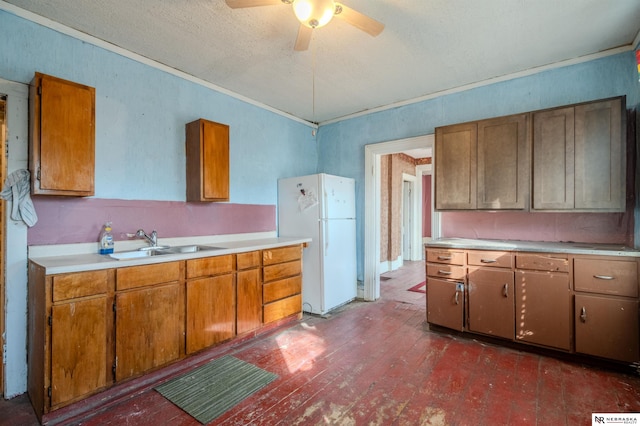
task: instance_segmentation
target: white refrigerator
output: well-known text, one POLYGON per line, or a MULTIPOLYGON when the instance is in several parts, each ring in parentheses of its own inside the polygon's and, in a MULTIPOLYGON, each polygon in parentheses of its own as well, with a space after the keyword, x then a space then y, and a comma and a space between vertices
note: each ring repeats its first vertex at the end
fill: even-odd
POLYGON ((318 174, 299 177, 280 179, 278 183, 278 232, 280 237, 309 237, 313 240, 303 252, 303 285, 302 289, 303 311, 323 315, 331 310, 355 299, 357 295, 356 249, 355 204, 355 183, 354 179, 324 174, 318 174))

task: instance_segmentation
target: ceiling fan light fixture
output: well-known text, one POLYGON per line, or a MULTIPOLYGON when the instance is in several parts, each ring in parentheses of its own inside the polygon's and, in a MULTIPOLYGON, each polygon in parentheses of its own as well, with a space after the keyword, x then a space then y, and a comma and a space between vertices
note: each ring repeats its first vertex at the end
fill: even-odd
POLYGON ((335 13, 336 8, 334 0, 293 0, 293 10, 298 20, 304 25, 310 28, 319 28, 330 22, 335 13))

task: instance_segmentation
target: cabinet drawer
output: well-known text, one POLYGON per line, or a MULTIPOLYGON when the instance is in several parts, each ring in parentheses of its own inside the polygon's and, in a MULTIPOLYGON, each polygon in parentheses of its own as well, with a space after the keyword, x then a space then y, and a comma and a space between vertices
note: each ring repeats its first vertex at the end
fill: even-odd
POLYGON ((514 261, 513 260, 513 254, 508 252, 496 251, 469 251, 467 261, 469 265, 492 267, 513 268, 514 261))
POLYGON ((263 267, 263 281, 268 282, 276 280, 301 274, 302 270, 301 260, 296 260, 290 262, 267 266, 263 267))
POLYGON ((278 320, 297 313, 300 313, 302 309, 302 300, 301 295, 295 295, 266 305, 264 305, 263 320, 264 324, 278 320))
POLYGON ((440 263, 462 265, 464 264, 464 252, 460 251, 445 250, 437 249, 427 249, 427 262, 440 263))
POLYGON ((427 263, 427 275, 431 277, 437 277, 458 280, 464 279, 465 275, 465 268, 462 266, 453 265, 433 264, 427 263))
POLYGON ((532 253, 530 254, 520 254, 516 255, 516 268, 521 269, 542 271, 561 272, 569 272, 569 262, 567 254, 536 254, 532 253))
POLYGON ((123 290, 155 284, 165 283, 180 280, 180 268, 181 262, 170 262, 168 263, 120 268, 116 270, 116 286, 117 290, 123 290))
POLYGON ((84 272, 53 276, 53 301, 55 302, 70 299, 106 293, 108 289, 109 275, 109 270, 100 270, 96 271, 84 272))
POLYGON ((237 266, 237 270, 241 270, 248 269, 260 266, 260 251, 251 251, 253 252, 240 253, 236 254, 237 258, 236 262, 237 266))
POLYGON ((302 248, 297 245, 295 246, 290 246, 286 247, 263 250, 263 265, 270 265, 289 261, 294 260, 301 259, 302 255, 302 248))
POLYGON ((637 263, 635 261, 576 258, 574 261, 574 283, 576 291, 580 291, 632 297, 638 297, 638 291, 637 263))
POLYGON ((263 300, 265 304, 293 295, 301 293, 301 282, 302 284, 301 276, 297 276, 268 283, 263 285, 263 300))
POLYGON ((190 278, 217 275, 227 273, 231 273, 233 270, 233 255, 226 255, 222 256, 219 256, 187 260, 187 278, 190 278))

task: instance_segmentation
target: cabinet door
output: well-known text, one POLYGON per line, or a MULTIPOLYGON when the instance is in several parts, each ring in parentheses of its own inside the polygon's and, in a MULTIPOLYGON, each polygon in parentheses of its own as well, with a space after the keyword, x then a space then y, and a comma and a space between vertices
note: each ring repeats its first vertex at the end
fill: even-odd
POLYGON ((622 108, 622 99, 610 100, 575 106, 575 209, 581 209, 611 211, 625 211, 626 193, 625 187, 626 181, 626 151, 623 144, 621 112, 622 108))
POLYGON ((477 159, 477 209, 524 209, 527 205, 529 194, 529 159, 527 130, 529 114, 521 114, 513 116, 502 117, 478 122, 477 159))
POLYGON ((113 313, 106 296, 76 301, 52 306, 51 335, 51 406, 53 407, 91 393, 107 385, 111 371, 107 367, 107 344, 109 340, 108 317, 113 313))
POLYGON ((556 273, 529 271, 516 271, 515 304, 516 326, 516 340, 531 343, 567 350, 571 350, 572 332, 572 309, 569 277, 567 273, 556 273))
POLYGON ((201 119, 186 125, 187 188, 187 201, 229 201, 229 126, 201 119))
POLYGON ((464 305, 464 285, 462 282, 448 281, 430 277, 427 277, 427 322, 460 331, 463 331, 464 305))
POLYGON ((235 293, 233 273, 219 276, 191 280, 187 282, 187 320, 186 331, 187 335, 186 348, 187 353, 194 352, 231 338, 235 336, 235 293))
POLYGON ((600 296, 576 294, 575 299, 575 352, 628 362, 636 362, 640 360, 639 337, 639 325, 638 304, 637 300, 600 296))
POLYGON ((513 339, 515 334, 514 301, 514 272, 507 270, 500 270, 480 268, 476 269, 470 268, 468 272, 468 327, 470 331, 476 332, 509 339, 513 339))
POLYGON ((95 89, 54 77, 36 73, 31 92, 31 133, 30 166, 32 174, 32 194, 40 194, 82 196, 94 196, 95 140, 95 89))
POLYGON ((477 125, 472 123, 436 128, 434 159, 435 165, 435 206, 436 210, 459 209, 471 210, 476 208, 476 193, 477 125))
POLYGON ((153 368, 161 366, 179 358, 180 354, 180 341, 183 337, 181 324, 180 304, 180 288, 178 283, 170 284, 116 294, 116 381, 139 375, 153 368))
POLYGON ((261 326, 262 314, 262 284, 260 280, 260 269, 252 269, 237 272, 237 311, 236 322, 238 335, 257 329, 261 326))
POLYGON ((533 113, 533 209, 559 210, 570 209, 574 208, 574 109, 571 107, 533 113))

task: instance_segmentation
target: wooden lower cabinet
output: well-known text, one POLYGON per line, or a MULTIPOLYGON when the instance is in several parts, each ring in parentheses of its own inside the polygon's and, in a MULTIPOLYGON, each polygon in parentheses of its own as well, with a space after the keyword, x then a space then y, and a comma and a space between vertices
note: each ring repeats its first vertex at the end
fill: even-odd
POLYGON ((464 302, 465 298, 464 286, 463 282, 450 281, 431 277, 427 277, 427 322, 460 331, 464 330, 464 302))
POLYGON ((261 270, 256 268, 237 272, 237 304, 236 323, 238 335, 258 329, 262 324, 262 283, 260 278, 261 270))
POLYGON ((514 272, 509 270, 482 268, 469 268, 468 273, 468 330, 475 332, 513 340, 515 332, 514 307, 514 272))
POLYGON ((263 284, 262 288, 263 300, 263 323, 267 324, 293 315, 302 315, 302 246, 291 246, 281 248, 276 248, 263 251, 263 284))

